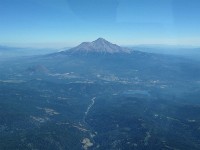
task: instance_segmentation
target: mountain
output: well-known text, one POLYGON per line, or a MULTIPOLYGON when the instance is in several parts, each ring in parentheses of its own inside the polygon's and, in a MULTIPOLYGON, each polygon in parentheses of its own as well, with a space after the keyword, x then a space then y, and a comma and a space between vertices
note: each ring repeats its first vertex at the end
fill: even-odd
POLYGON ((98 38, 97 40, 90 42, 84 42, 79 45, 76 47, 70 49, 66 51, 63 52, 70 52, 74 53, 78 52, 85 53, 108 53, 112 54, 115 53, 130 53, 130 50, 128 48, 124 48, 119 46, 115 44, 113 44, 102 38, 98 38))
POLYGON ((36 48, 24 47, 20 47, 4 46, 0 45, 0 57, 1 59, 5 58, 5 59, 9 58, 20 57, 28 56, 39 55, 43 55, 55 52, 59 52, 58 51, 57 49, 47 48, 36 48))
POLYGON ((199 61, 200 59, 200 48, 198 47, 191 47, 193 46, 189 47, 179 46, 163 45, 139 45, 137 46, 133 46, 132 49, 144 52, 158 54, 165 54, 170 55, 179 56, 189 59, 187 58, 197 60, 199 61))

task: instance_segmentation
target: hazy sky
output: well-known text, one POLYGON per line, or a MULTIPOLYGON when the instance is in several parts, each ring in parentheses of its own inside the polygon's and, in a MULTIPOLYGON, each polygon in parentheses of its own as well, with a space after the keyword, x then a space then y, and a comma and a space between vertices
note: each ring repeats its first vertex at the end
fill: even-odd
POLYGON ((73 46, 83 41, 92 41, 99 37, 102 37, 112 42, 123 45, 148 44, 169 44, 192 45, 200 45, 200 0, 0 0, 0 44, 27 46, 56 47, 73 46))

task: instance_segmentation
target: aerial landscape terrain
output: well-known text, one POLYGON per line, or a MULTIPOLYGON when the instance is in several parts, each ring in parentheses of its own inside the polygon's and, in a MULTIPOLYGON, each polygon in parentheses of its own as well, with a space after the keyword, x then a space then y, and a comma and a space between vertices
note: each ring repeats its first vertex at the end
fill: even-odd
POLYGON ((0 80, 0 149, 8 150, 13 149, 28 150, 43 149, 62 150, 68 149, 75 150, 82 149, 86 150, 92 149, 103 150, 107 149, 138 150, 148 149, 179 150, 198 150, 200 146, 200 68, 199 61, 176 56, 144 52, 126 48, 113 44, 102 38, 99 38, 92 42, 84 42, 76 47, 66 50, 43 55, 20 57, 0 61, 0 70, 1 68, 0 80))
POLYGON ((0 150, 200 150, 200 0, 0 0, 0 150))

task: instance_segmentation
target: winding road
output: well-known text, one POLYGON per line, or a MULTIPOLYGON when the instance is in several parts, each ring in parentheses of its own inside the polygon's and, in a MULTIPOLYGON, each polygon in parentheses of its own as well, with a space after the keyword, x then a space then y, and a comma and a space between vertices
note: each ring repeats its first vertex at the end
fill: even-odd
POLYGON ((94 104, 95 102, 96 97, 94 97, 91 99, 91 103, 89 104, 85 113, 85 117, 83 118, 86 118, 90 110, 94 104))

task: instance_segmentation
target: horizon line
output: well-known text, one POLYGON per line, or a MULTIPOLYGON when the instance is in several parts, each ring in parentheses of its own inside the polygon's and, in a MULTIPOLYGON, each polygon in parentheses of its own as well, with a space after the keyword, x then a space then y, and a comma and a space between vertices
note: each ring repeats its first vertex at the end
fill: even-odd
MULTIPOLYGON (((60 48, 58 49, 66 48, 70 48, 75 47, 82 43, 82 42, 71 43, 65 42, 40 42, 26 43, 6 42, 2 42, 1 44, 0 42, 0 46, 5 47, 25 48, 48 48, 53 49, 60 48)), ((110 43, 116 44, 122 47, 127 47, 144 46, 156 46, 160 47, 164 46, 171 47, 194 47, 199 48, 200 46, 200 44, 192 44, 170 43, 147 43, 149 42, 143 43, 139 43, 135 42, 134 44, 121 44, 116 42, 112 42, 110 43)))

